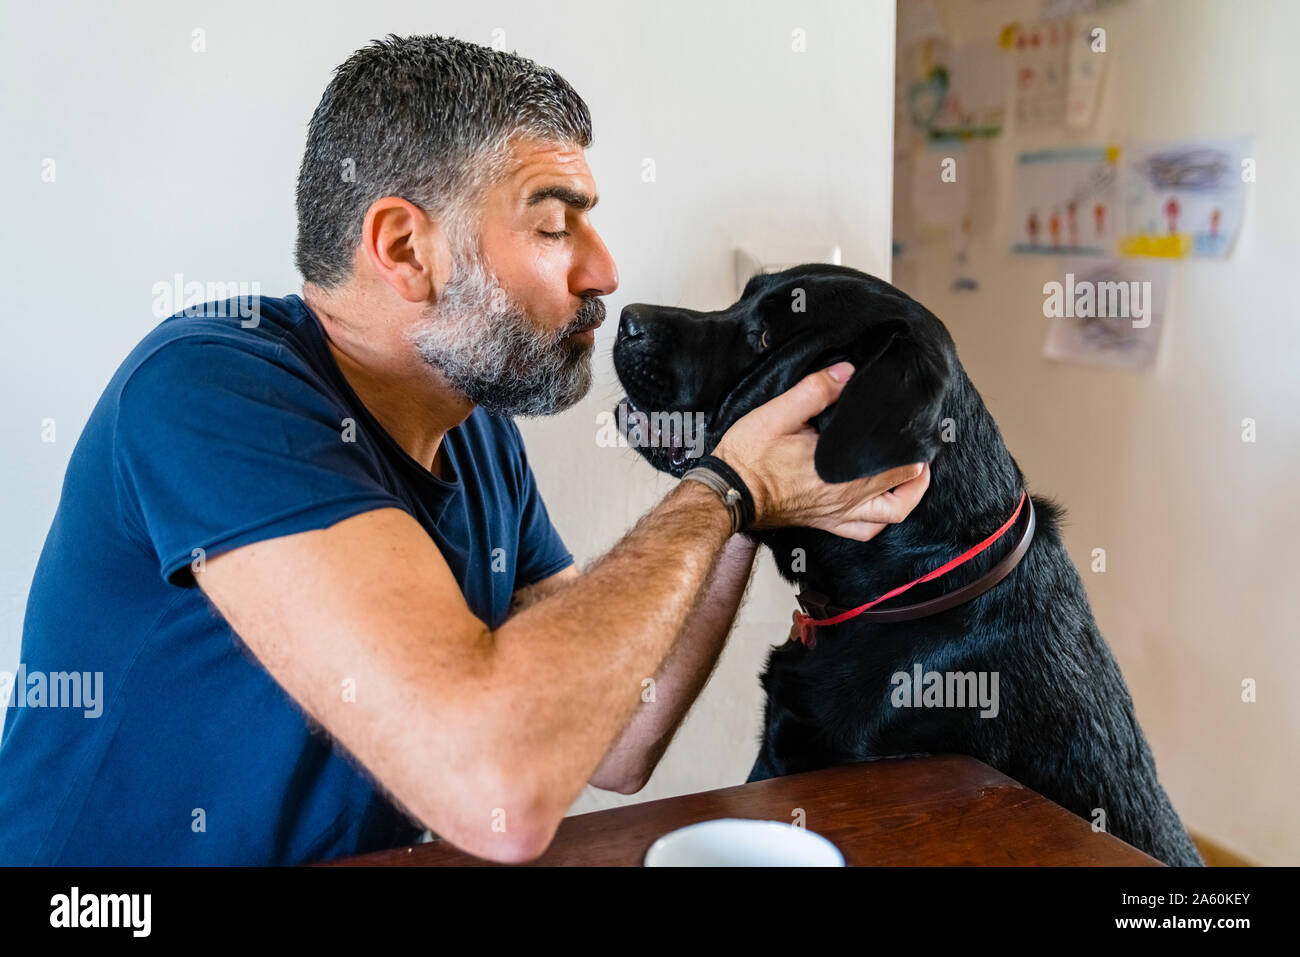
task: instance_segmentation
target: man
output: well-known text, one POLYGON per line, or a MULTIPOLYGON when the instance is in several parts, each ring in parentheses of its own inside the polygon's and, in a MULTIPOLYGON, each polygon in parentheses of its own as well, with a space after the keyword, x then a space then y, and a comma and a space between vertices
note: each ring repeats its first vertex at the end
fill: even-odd
MULTIPOLYGON (((262 300, 252 321, 234 301, 166 319, 123 361, 80 436, 29 596, 21 657, 28 674, 103 676, 100 714, 28 700, 9 709, 0 756, 0 863, 294 863, 410 843, 425 826, 467 851, 501 862, 536 858, 585 784, 630 793, 643 786, 717 658, 748 579, 755 547, 711 488, 686 480, 581 576, 546 512, 511 415, 552 415, 587 393, 594 331, 617 284, 615 265, 588 218, 597 193, 584 157, 591 126, 586 105, 558 74, 512 55, 442 37, 389 38, 358 51, 336 71, 311 121, 298 185, 300 296, 262 300), (639 701, 644 677, 656 678, 656 703, 639 701)), ((922 465, 832 487, 816 480, 808 419, 834 401, 843 384, 821 371, 736 424, 715 450, 753 490, 757 527, 801 523, 864 540, 911 511, 929 479, 922 465)))

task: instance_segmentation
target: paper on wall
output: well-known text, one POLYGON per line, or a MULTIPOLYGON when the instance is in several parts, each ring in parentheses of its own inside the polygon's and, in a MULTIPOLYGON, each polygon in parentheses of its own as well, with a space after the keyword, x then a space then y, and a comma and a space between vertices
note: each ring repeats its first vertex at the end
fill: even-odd
POLYGON ((1125 165, 1125 198, 1128 227, 1119 244, 1125 255, 1171 258, 1195 258, 1226 259, 1230 255, 1243 220, 1246 185, 1243 179, 1251 173, 1250 138, 1240 137, 1235 139, 1140 146, 1128 150, 1125 165))
POLYGON ((964 44, 953 51, 949 65, 949 92, 930 135, 940 138, 967 138, 996 136, 1002 132, 1011 78, 1010 57, 990 40, 981 40, 964 44))
POLYGON ((1043 284, 1044 314, 1049 326, 1044 345, 1044 356, 1057 360, 1136 371, 1151 369, 1157 361, 1159 345, 1167 317, 1169 293, 1168 263, 1115 260, 1065 260, 1062 271, 1043 284))
POLYGON ((998 136, 1003 130, 1011 79, 1011 57, 989 40, 972 41, 954 49, 941 40, 926 40, 900 52, 896 103, 901 114, 910 120, 910 130, 923 139, 967 139, 998 136))
POLYGON ((1122 211, 1119 186, 1119 148, 1115 146, 1090 147, 1043 150, 1021 153, 1017 160, 1013 189, 1012 212, 1009 225, 1011 251, 1018 253, 1101 256, 1113 252, 1122 227, 1117 218, 1122 211))

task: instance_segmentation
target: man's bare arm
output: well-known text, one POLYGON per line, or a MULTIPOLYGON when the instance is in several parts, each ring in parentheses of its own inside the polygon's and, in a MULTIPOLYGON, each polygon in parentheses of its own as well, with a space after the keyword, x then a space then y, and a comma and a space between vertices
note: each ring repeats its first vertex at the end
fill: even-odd
MULTIPOLYGON (((640 704, 587 783, 601 789, 630 794, 643 789, 661 759, 685 715, 706 684, 718 660, 751 576, 757 545, 752 538, 737 533, 728 540, 700 602, 653 679, 653 696, 642 690, 640 704)), ((583 577, 573 565, 554 575, 516 592, 512 606, 516 611, 572 585, 583 577)))
POLYGON ((641 677, 655 673, 685 622, 729 534, 728 516, 713 491, 689 481, 676 488, 583 577, 593 598, 563 600, 568 590, 536 602, 493 632, 471 612, 437 547, 410 515, 397 509, 377 509, 321 530, 255 543, 209 559, 198 582, 250 649, 296 700, 374 774, 391 795, 426 826, 471 853, 501 861, 532 859, 545 850, 559 822, 637 707, 641 677), (356 693, 340 694, 347 681, 356 693))
POLYGON ((664 662, 653 677, 653 700, 647 700, 640 685, 641 700, 630 721, 606 754, 590 782, 593 786, 626 794, 636 793, 646 785, 685 717, 710 678, 732 628, 753 569, 757 545, 750 537, 737 533, 726 544, 701 599, 664 662))

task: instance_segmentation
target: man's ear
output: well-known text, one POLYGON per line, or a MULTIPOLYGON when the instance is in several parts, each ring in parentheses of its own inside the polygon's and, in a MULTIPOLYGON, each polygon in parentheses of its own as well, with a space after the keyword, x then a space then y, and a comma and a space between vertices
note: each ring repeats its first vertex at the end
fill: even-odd
POLYGON ((813 461, 819 477, 827 483, 846 482, 912 463, 932 461, 940 446, 939 427, 942 403, 951 370, 944 351, 918 343, 903 321, 888 321, 873 330, 852 375, 836 402, 810 421, 819 433, 813 461))

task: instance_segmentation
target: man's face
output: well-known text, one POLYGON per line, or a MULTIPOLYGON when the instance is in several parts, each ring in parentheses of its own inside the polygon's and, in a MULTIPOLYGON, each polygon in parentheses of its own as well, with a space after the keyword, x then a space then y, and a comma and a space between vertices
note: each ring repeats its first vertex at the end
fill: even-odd
POLYGON ((451 278, 414 333, 412 341, 426 361, 440 369, 452 386, 489 411, 505 415, 546 415, 566 409, 582 398, 590 388, 594 329, 605 320, 605 304, 597 297, 611 294, 618 285, 616 266, 587 216, 596 199, 595 185, 581 148, 523 139, 514 144, 508 176, 487 191, 481 210, 477 251, 470 237, 450 236, 454 258, 451 278))

